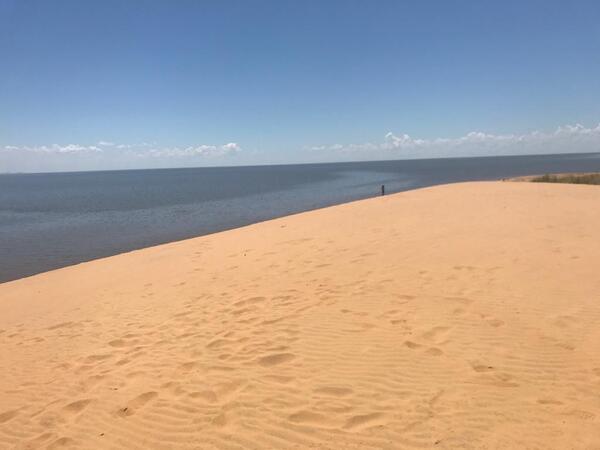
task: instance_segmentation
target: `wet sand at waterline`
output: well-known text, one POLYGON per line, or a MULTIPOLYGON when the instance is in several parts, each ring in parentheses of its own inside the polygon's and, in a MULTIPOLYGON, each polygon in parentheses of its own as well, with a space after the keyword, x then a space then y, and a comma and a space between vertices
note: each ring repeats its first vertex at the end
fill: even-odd
POLYGON ((527 183, 479 182, 440 186, 350 203, 72 266, 0 285, 0 448, 474 448, 600 449, 600 188, 593 186, 527 183))

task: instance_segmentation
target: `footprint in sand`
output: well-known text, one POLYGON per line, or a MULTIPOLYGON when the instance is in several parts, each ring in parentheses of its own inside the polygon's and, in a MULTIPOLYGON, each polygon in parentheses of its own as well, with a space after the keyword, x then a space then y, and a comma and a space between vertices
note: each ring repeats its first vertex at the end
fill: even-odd
POLYGON ((258 361, 259 364, 264 367, 269 367, 273 366, 292 361, 297 357, 291 353, 277 353, 273 354, 259 358, 258 361))
POLYGON ((437 326, 422 334, 423 338, 436 342, 439 342, 446 334, 449 330, 451 328, 442 326, 437 326))
POLYGON ((501 326, 504 325, 504 321, 503 321, 499 319, 491 319, 486 322, 489 324, 489 325, 496 328, 501 326))
POLYGON ((91 355, 89 356, 84 360, 88 363, 100 362, 108 359, 112 357, 112 354, 97 354, 95 355, 91 355))
POLYGON ((179 366, 179 371, 182 372, 188 372, 192 370, 198 366, 200 364, 196 361, 190 361, 182 363, 179 366))
POLYGON ((323 386, 314 390, 315 393, 320 394, 336 397, 340 397, 347 396, 353 393, 353 390, 349 388, 333 386, 323 386))
POLYGON ((268 375, 264 378, 267 378, 277 383, 282 384, 288 384, 294 381, 296 379, 295 378, 291 376, 275 375, 268 375))
POLYGON ((455 296, 447 296, 449 297, 444 297, 445 300, 459 303, 465 305, 469 305, 469 304, 473 303, 473 300, 465 297, 455 296))
POLYGON ((236 317, 239 316, 245 315, 254 311, 256 311, 256 308, 254 307, 248 306, 250 307, 244 307, 234 310, 233 310, 231 314, 236 317))
POLYGON ((69 321, 70 322, 64 322, 48 327, 47 330, 54 330, 62 328, 73 327, 71 326, 77 325, 73 322, 69 321))
POLYGON ((199 399, 204 401, 208 403, 217 403, 218 399, 218 398, 215 392, 211 390, 206 390, 204 391, 200 391, 192 392, 188 395, 193 399, 199 399))
POLYGON ((93 400, 91 399, 81 399, 68 404, 63 408, 65 412, 69 413, 71 415, 75 415, 79 413, 85 409, 93 400))
POLYGON ((431 347, 426 350, 427 355, 428 354, 434 356, 440 356, 444 354, 444 352, 440 349, 436 347, 431 347))
POLYGON ((184 319, 188 316, 194 312, 190 311, 182 311, 184 312, 177 313, 172 316, 176 319, 184 319))
POLYGON ((561 401, 549 398, 541 398, 537 400, 537 403, 543 405, 557 405, 557 406, 565 404, 561 401))
POLYGON ((392 325, 404 324, 407 323, 407 320, 405 319, 394 319, 390 320, 390 322, 392 325))
POLYGON ((260 303, 264 302, 267 299, 264 297, 252 297, 250 298, 238 301, 234 303, 233 302, 233 306, 237 308, 246 307, 260 303))
POLYGON ((63 448, 68 446, 72 446, 76 443, 75 442, 74 440, 68 437, 62 437, 52 442, 47 448, 50 450, 63 448))
POLYGON ((299 424, 304 424, 324 428, 331 428, 335 427, 335 423, 327 416, 317 413, 305 410, 304 410, 291 414, 288 418, 290 421, 299 424))
POLYGON ((127 346, 127 342, 125 340, 121 339, 114 339, 107 344, 111 346, 112 347, 119 348, 127 346))
POLYGON ((344 425, 343 428, 347 430, 351 430, 355 431, 362 430, 368 428, 385 424, 385 414, 376 412, 368 414, 360 415, 356 415, 348 419, 344 425))
POLYGON ((129 401, 127 406, 118 410, 118 415, 125 417, 126 416, 130 416, 136 413, 136 411, 144 406, 149 402, 157 397, 159 393, 152 391, 150 391, 139 395, 130 401, 129 401))
POLYGON ((215 349, 224 347, 230 345, 232 345, 234 342, 230 340, 226 339, 222 339, 218 338, 213 340, 206 345, 207 348, 211 349, 215 349))
POLYGON ((359 333, 368 331, 372 329, 376 328, 376 325, 371 323, 365 322, 355 322, 353 325, 357 327, 355 328, 343 330, 347 332, 359 333))
POLYGON ((494 370, 493 366, 486 364, 482 364, 476 363, 471 365, 472 369, 476 372, 480 373, 485 372, 489 372, 494 370))
POLYGON ((520 385, 519 384, 513 381, 512 381, 514 377, 512 375, 499 373, 501 374, 496 374, 496 379, 494 380, 492 384, 498 387, 509 388, 517 387, 520 385))
POLYGON ((422 345, 416 343, 411 341, 406 341, 405 340, 404 345, 410 349, 418 349, 422 347, 422 345))
POLYGON ((18 414, 18 410, 9 410, 11 411, 6 411, 2 413, 0 413, 0 424, 3 423, 7 422, 12 419, 18 414))
POLYGON ((568 328, 577 324, 577 319, 571 316, 565 315, 561 316, 559 316, 553 321, 553 325, 554 325, 560 328, 568 328))
POLYGON ((220 428, 225 427, 228 423, 227 416, 226 418, 225 412, 222 411, 212 419, 211 423, 215 426, 220 428))
MULTIPOLYGON (((440 356, 444 354, 444 352, 440 349, 436 347, 430 347, 425 350, 426 355, 427 354, 433 356, 440 356)), ((420 344, 410 341, 405 341, 404 344, 407 347, 412 350, 415 350, 423 348, 424 346, 420 344)))
POLYGON ((220 383, 216 385, 215 389, 218 400, 222 402, 226 401, 230 398, 237 392, 241 390, 246 387, 246 382, 243 380, 232 380, 234 381, 220 383))

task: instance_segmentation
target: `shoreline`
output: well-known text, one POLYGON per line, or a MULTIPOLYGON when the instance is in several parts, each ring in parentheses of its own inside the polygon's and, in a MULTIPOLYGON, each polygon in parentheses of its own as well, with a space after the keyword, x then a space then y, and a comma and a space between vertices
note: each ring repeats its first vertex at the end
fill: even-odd
POLYGON ((14 177, 0 180, 0 188, 5 194, 0 206, 3 211, 0 244, 6 256, 0 259, 0 280, 6 282, 66 266, 151 246, 204 235, 298 212, 313 210, 357 199, 378 196, 380 185, 385 184, 387 193, 449 183, 499 179, 520 174, 585 170, 600 170, 600 159, 594 154, 576 155, 559 155, 445 159, 335 164, 318 164, 311 166, 248 167, 242 168, 167 170, 64 174, 37 174, 35 180, 36 192, 32 191, 29 178, 14 177), (44 214, 52 210, 57 214, 44 214))
MULTIPOLYGON (((153 248, 165 246, 215 235, 254 226, 255 225, 304 214, 353 203, 371 200, 382 196, 377 194, 370 197, 356 199, 326 206, 317 207, 313 209, 305 210, 263 220, 257 222, 253 222, 245 225, 229 228, 194 236, 141 247, 115 254, 91 259, 33 274, 19 278, 2 282, 0 280, 0 287, 5 284, 11 283, 46 274, 52 272, 70 268, 93 262, 107 259, 141 251, 153 248)), ((393 193, 386 193, 385 196, 391 196, 417 190, 426 189, 438 186, 444 186, 444 184, 424 187, 417 187, 393 193)), ((447 183, 450 184, 457 184, 455 183, 447 183)))
MULTIPOLYGON (((82 264, 105 259, 150 248, 161 246, 217 234, 283 218, 311 212, 342 205, 369 200, 382 196, 376 194, 370 197, 361 198, 331 205, 318 207, 259 221, 240 226, 236 226, 204 234, 172 240, 161 243, 144 246, 106 256, 102 256, 55 268, 18 278, 5 281, 0 281, 0 286, 6 284, 62 269, 78 266, 82 264)), ((416 187, 398 192, 388 193, 384 195, 389 196, 412 191, 454 184, 470 183, 475 182, 494 182, 498 181, 507 182, 528 182, 540 175, 528 175, 519 177, 507 178, 488 180, 460 182, 445 183, 422 187, 416 187)), ((555 175, 588 174, 582 172, 574 173, 570 172, 555 175)), ((590 172, 595 174, 597 172, 590 172)))
POLYGON ((600 190, 593 186, 493 181, 446 184, 341 204, 204 236, 134 251, 0 284, 0 394, 0 447, 153 448, 235 447, 240 448, 356 447, 385 448, 594 448, 600 445, 598 387, 600 383, 600 343, 597 264, 600 257, 600 190))
MULTIPOLYGON (((187 241, 237 230, 268 222, 322 210, 359 202, 367 201, 382 197, 382 195, 375 194, 369 197, 356 199, 326 206, 322 206, 311 209, 300 211, 255 222, 240 226, 237 226, 190 237, 186 237, 161 243, 145 246, 118 253, 91 259, 33 274, 11 280, 0 282, 0 287, 5 284, 11 283, 52 272, 79 266, 96 261, 103 260, 126 254, 134 253, 148 249, 179 243, 187 241)), ((397 192, 387 193, 383 196, 392 196, 409 192, 422 190, 454 184, 497 182, 503 180, 485 180, 481 181, 457 182, 439 184, 422 187, 416 187, 397 192)))

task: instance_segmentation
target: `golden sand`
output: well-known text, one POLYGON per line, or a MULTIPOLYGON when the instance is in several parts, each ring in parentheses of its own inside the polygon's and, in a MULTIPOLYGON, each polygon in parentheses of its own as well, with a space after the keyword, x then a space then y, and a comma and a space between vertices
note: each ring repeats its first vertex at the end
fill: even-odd
POLYGON ((594 186, 485 182, 440 186, 318 210, 208 236, 150 248, 62 269, 0 285, 0 448, 307 448, 511 448, 600 449, 600 188, 594 186))

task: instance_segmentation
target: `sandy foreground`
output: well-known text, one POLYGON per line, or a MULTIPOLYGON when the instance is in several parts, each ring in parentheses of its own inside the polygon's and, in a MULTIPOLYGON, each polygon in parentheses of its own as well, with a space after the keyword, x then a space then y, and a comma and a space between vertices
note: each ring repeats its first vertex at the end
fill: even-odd
POLYGON ((600 187, 592 186, 526 183, 482 182, 441 186, 362 201, 283 218, 239 229, 111 257, 0 285, 0 448, 348 448, 511 448, 600 449, 600 187))

